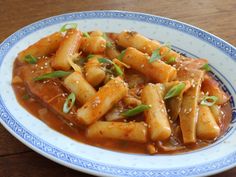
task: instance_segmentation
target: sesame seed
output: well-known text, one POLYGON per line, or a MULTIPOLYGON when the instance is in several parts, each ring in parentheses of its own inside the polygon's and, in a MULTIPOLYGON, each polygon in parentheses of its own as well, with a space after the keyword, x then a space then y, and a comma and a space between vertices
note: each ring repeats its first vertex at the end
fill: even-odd
POLYGON ((187 111, 186 107, 183 112, 186 113, 187 111))
POLYGON ((101 101, 100 101, 99 97, 96 97, 93 103, 92 104, 93 109, 94 108, 98 106, 99 105, 101 101))

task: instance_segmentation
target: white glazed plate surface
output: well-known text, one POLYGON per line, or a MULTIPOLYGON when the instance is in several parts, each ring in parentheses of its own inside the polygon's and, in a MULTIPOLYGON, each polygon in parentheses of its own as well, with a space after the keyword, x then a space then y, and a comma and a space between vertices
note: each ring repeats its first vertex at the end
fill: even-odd
POLYGON ((34 150, 46 157, 56 162, 71 168, 84 172, 97 175, 116 176, 166 176, 170 177, 177 176, 201 176, 213 174, 229 169, 236 165, 236 113, 235 109, 236 93, 236 48, 221 39, 198 28, 173 20, 161 17, 140 13, 116 11, 92 11, 90 12, 82 12, 59 15, 36 22, 21 29, 10 36, 0 46, 0 73, 1 77, 0 90, 0 121, 5 128, 19 140, 34 150), (116 152, 91 146, 77 142, 51 129, 45 124, 33 116, 18 104, 11 86, 12 70, 14 60, 19 52, 43 37, 59 30, 66 23, 78 23, 79 30, 88 31, 99 29, 106 32, 119 32, 125 29, 134 30, 150 38, 165 42, 170 42, 175 49, 191 57, 207 58, 218 80, 222 83, 224 90, 228 92, 231 96, 230 102, 233 108, 233 118, 230 126, 226 134, 213 144, 202 149, 187 153, 176 155, 156 155, 152 156, 148 155, 133 154, 116 152))

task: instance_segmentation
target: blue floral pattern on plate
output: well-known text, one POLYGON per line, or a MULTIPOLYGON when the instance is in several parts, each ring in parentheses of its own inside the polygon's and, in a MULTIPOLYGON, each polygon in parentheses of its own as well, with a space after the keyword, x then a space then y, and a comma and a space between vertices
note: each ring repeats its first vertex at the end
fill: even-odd
MULTIPOLYGON (((98 163, 95 161, 85 159, 74 155, 51 144, 36 136, 20 123, 17 120, 11 113, 5 105, 0 94, 0 119, 4 126, 12 133, 36 151, 44 155, 47 154, 47 156, 56 161, 67 166, 74 165, 73 168, 82 170, 93 174, 121 176, 166 176, 170 177, 177 176, 199 176, 205 174, 215 173, 231 167, 236 164, 236 151, 228 155, 223 158, 208 162, 204 164, 194 166, 185 168, 174 168, 168 169, 168 167, 164 169, 152 169, 128 168, 98 163)), ((186 33, 206 42, 215 47, 232 59, 236 61, 236 48, 215 36, 195 27, 173 20, 162 17, 139 13, 116 11, 90 11, 86 12, 82 12, 59 15, 42 20, 27 26, 14 33, 3 42, 0 46, 0 67, 4 59, 9 50, 23 38, 28 35, 36 31, 51 25, 74 20, 93 19, 97 18, 102 19, 108 18, 115 19, 124 19, 144 22, 163 26, 186 33)), ((235 109, 233 112, 233 123, 235 123, 236 115, 235 109)), ((229 82, 233 91, 235 96, 235 87, 229 82)), ((233 133, 234 129, 229 129, 228 134, 233 133)), ((231 103, 232 107, 236 106, 231 98, 231 103)), ((229 92, 227 88, 224 89, 229 92)), ((225 80, 227 82, 226 77, 225 80)))

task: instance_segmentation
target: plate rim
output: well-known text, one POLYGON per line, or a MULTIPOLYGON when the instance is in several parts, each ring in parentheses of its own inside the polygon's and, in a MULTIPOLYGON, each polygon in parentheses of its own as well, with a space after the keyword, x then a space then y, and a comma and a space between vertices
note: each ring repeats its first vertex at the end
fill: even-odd
MULTIPOLYGON (((111 15, 116 13, 126 15, 138 15, 135 17, 141 19, 135 19, 123 18, 129 20, 136 20, 149 23, 153 20, 158 19, 163 20, 163 22, 172 22, 177 25, 182 25, 182 27, 186 27, 197 30, 208 37, 212 37, 212 39, 216 39, 229 48, 228 51, 231 51, 231 54, 224 49, 214 45, 209 40, 205 40, 180 29, 168 26, 167 27, 180 31, 195 37, 209 43, 211 46, 215 47, 222 52, 226 54, 234 61, 236 61, 236 49, 233 45, 214 35, 204 30, 189 24, 176 20, 168 18, 150 14, 137 12, 126 11, 110 10, 101 10, 97 11, 88 11, 74 12, 62 14, 46 18, 40 20, 23 27, 18 30, 5 39, 0 45, 0 66, 5 56, 8 52, 18 41, 12 44, 7 40, 11 41, 10 40, 19 33, 41 23, 48 22, 56 18, 65 17, 72 15, 86 14, 90 14, 95 13, 95 15, 104 13, 104 17, 98 17, 100 18, 110 18, 106 16, 110 13, 111 15), (148 20, 144 21, 143 17, 153 18, 148 20), (1 51, 4 51, 2 56, 1 51), (3 54, 5 49, 5 55, 3 54), (4 45, 8 44, 9 46, 4 45)), ((0 94, 0 121, 5 128, 15 137, 23 143, 38 153, 51 160, 67 167, 87 173, 95 175, 104 175, 109 176, 114 174, 105 173, 100 171, 96 171, 77 165, 64 161, 58 157, 52 155, 44 151, 35 145, 30 144, 26 139, 18 134, 11 126, 4 121, 4 118, 9 117, 13 119, 17 125, 18 124, 37 139, 50 146, 55 147, 53 145, 41 139, 28 130, 15 119, 8 110, 4 104, 0 94)), ((235 156, 234 162, 221 168, 216 169, 212 171, 194 174, 192 175, 210 175, 218 173, 227 170, 236 166, 236 151, 226 157, 235 156)), ((47 23, 43 24, 40 28, 32 30, 30 34, 40 29, 42 29, 51 25, 58 24, 64 21, 56 21, 56 23, 47 24, 47 23)), ((151 169, 149 170, 145 169, 143 170, 147 172, 152 170, 155 171, 160 171, 160 169, 151 169)), ((138 171, 143 169, 139 169, 132 168, 134 169, 126 168, 129 170, 133 170, 138 171)), ((68 154, 70 153, 60 149, 61 148, 57 148, 58 150, 68 154)), ((110 167, 119 169, 121 167, 115 166, 110 167)), ((70 19, 65 19, 64 22, 68 21, 70 19)), ((162 25, 162 24, 152 22, 155 24, 162 25)), ((75 18, 70 20, 80 20, 75 18)), ((191 169, 188 166, 188 169, 185 168, 185 170, 191 169)), ((174 170, 173 169, 163 169, 166 170, 174 170)), ((107 164, 101 164, 103 165, 108 166, 107 164)), ((21 37, 24 38, 25 34, 21 37)), ((214 162, 210 161, 209 164, 214 162)), ((229 159, 224 156, 225 159, 229 159)), ((96 161, 91 163, 97 163, 96 161)), ((192 176, 190 173, 188 176, 192 176)), ((88 19, 86 18, 80 18, 83 19, 88 19)), ((124 167, 121 168, 124 169, 124 167)), ((110 17, 111 18, 115 17, 110 17)))

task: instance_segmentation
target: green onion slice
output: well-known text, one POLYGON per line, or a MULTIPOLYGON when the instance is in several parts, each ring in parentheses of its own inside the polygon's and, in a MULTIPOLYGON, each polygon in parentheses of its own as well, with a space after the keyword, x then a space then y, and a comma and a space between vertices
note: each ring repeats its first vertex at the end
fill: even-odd
POLYGON ((126 50, 123 50, 119 56, 116 58, 121 61, 122 61, 123 58, 125 54, 126 50))
POLYGON ((90 54, 87 56, 87 59, 89 59, 95 56, 96 55, 90 54))
POLYGON ((151 63, 158 59, 161 59, 161 55, 159 54, 160 50, 160 48, 157 49, 153 51, 151 56, 149 60, 149 63, 151 63))
POLYGON ((30 64, 36 64, 37 62, 37 58, 36 58, 31 55, 27 55, 24 57, 24 61, 28 62, 30 64))
POLYGON ((112 44, 112 42, 108 41, 108 38, 105 32, 104 34, 103 32, 102 36, 106 41, 106 47, 110 48, 110 47, 114 46, 112 44))
POLYGON ((64 25, 63 25, 60 30, 60 32, 64 32, 68 30, 69 29, 76 29, 77 28, 77 24, 75 23, 69 23, 64 25))
POLYGON ((68 113, 71 109, 73 106, 75 102, 76 97, 75 93, 72 92, 67 98, 63 106, 63 111, 64 113, 68 113))
POLYGON ((108 38, 105 32, 104 34, 103 32, 102 36, 106 41, 108 38))
POLYGON ((166 64, 171 64, 175 62, 176 62, 176 58, 174 57, 170 57, 166 62, 166 64))
POLYGON ((106 47, 111 48, 113 46, 112 43, 113 42, 107 41, 106 42, 106 47))
POLYGON ((151 108, 151 105, 139 104, 141 105, 136 106, 136 107, 123 112, 120 114, 126 117, 129 117, 134 116, 140 113, 141 113, 146 110, 151 108))
POLYGON ((99 63, 105 63, 112 64, 114 67, 118 76, 121 75, 123 75, 123 72, 120 67, 110 60, 106 58, 100 58, 98 59, 99 63))
POLYGON ((164 98, 165 100, 179 95, 184 88, 185 88, 186 84, 183 82, 180 83, 172 87, 167 93, 164 98))
POLYGON ((91 36, 87 33, 89 32, 83 32, 83 36, 89 38, 91 36))
POLYGON ((50 72, 52 73, 47 73, 33 79, 34 81, 38 81, 47 79, 56 78, 60 78, 68 75, 72 73, 70 72, 63 71, 61 70, 57 70, 59 71, 50 72))
POLYGON ((155 61, 155 60, 159 60, 166 56, 171 50, 171 45, 169 44, 164 44, 164 45, 160 47, 153 51, 151 56, 149 60, 149 63, 151 63, 155 61), (162 55, 160 55, 160 50, 162 47, 166 47, 170 50, 168 50, 162 55))
POLYGON ((218 99, 218 97, 214 96, 206 96, 201 100, 200 104, 202 105, 209 106, 213 106, 216 102, 218 99))
POLYGON ((105 63, 112 64, 114 63, 110 60, 106 58, 98 58, 98 61, 101 63, 105 63))
POLYGON ((211 69, 208 63, 206 64, 205 64, 200 68, 203 69, 206 71, 211 71, 211 69))
POLYGON ((118 76, 123 75, 123 72, 119 66, 114 63, 113 64, 114 66, 118 76))

